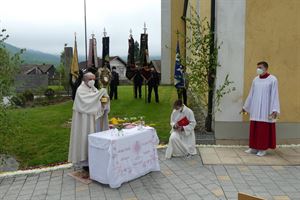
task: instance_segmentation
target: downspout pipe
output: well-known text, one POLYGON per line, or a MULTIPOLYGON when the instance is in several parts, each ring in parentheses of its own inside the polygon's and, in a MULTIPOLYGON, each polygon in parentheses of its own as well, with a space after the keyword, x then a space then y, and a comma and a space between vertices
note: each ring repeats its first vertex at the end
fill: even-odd
MULTIPOLYGON (((208 110, 205 124, 206 130, 206 131, 211 132, 213 131, 212 127, 213 117, 213 103, 214 93, 215 81, 216 71, 213 67, 212 65, 213 65, 212 61, 210 61, 210 65, 208 77, 208 84, 210 89, 208 95, 208 110)), ((210 55, 212 56, 215 46, 215 6, 216 0, 211 0, 211 14, 210 27, 212 35, 212 42, 210 48, 210 55)))

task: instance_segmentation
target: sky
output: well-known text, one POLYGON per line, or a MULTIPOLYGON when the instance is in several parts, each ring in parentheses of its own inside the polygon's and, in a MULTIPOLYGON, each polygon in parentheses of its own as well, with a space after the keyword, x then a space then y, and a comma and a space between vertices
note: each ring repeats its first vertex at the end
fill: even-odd
MULTIPOLYGON (((0 29, 5 28, 10 36, 7 42, 18 47, 36 50, 53 54, 60 54, 63 50, 65 42, 70 46, 74 46, 74 31, 77 35, 78 55, 85 55, 84 34, 84 0, 0 0, 0 29)), ((149 40, 149 54, 153 56, 159 56, 161 49, 161 0, 86 0, 87 6, 87 34, 89 39, 94 32, 98 47, 98 56, 102 56, 102 44, 103 30, 105 28, 110 39, 110 56, 117 55, 122 56, 127 55, 128 45, 129 30, 132 29, 134 39, 139 41, 141 32, 142 34, 145 21, 146 23, 149 40)))

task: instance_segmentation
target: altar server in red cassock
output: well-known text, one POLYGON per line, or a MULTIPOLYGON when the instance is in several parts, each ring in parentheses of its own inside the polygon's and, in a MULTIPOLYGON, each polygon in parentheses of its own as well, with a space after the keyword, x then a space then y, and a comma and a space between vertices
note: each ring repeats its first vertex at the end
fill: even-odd
POLYGON ((280 113, 279 97, 278 88, 278 82, 276 77, 268 73, 268 66, 267 62, 262 61, 257 64, 257 72, 258 76, 254 78, 249 94, 246 100, 242 111, 250 114, 250 128, 249 145, 249 149, 245 151, 248 153, 253 153, 259 156, 264 156, 267 149, 276 149, 276 130, 275 123, 279 113, 280 113))

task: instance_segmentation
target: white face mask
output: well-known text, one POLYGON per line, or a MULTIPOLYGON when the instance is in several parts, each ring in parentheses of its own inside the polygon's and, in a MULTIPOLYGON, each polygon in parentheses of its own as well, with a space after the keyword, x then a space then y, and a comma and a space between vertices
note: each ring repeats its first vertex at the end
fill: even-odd
POLYGON ((260 75, 264 73, 264 70, 263 70, 259 68, 257 68, 257 74, 260 75))
POLYGON ((88 81, 87 85, 90 87, 94 87, 95 81, 96 80, 91 80, 89 81, 88 81))

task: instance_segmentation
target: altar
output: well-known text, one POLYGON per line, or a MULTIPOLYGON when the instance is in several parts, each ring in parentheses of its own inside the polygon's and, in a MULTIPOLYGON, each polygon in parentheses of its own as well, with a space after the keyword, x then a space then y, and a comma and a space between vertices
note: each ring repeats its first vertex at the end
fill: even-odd
POLYGON ((155 129, 151 127, 135 127, 130 129, 124 129, 120 131, 113 129, 88 135, 89 168, 90 172, 90 179, 91 179, 104 184, 108 184, 112 188, 116 188, 120 187, 122 183, 138 178, 152 171, 160 171, 160 168, 156 146, 160 143, 155 129))

